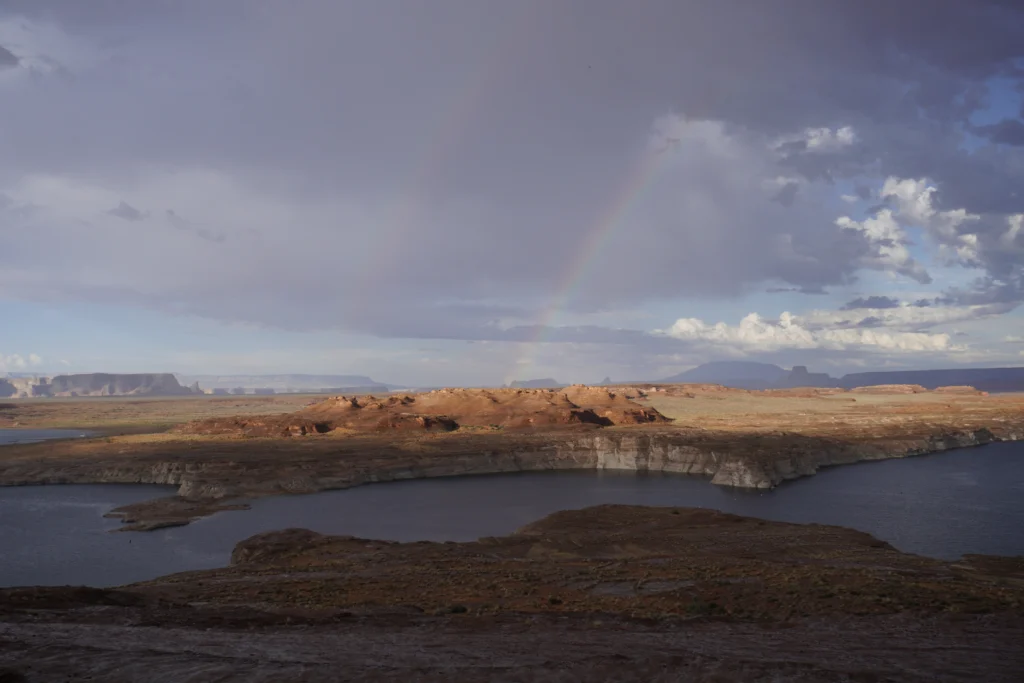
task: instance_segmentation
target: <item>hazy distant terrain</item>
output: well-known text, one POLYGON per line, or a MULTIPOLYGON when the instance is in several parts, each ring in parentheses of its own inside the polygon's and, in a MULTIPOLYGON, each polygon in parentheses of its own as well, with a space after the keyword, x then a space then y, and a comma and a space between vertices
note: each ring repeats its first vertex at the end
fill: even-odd
POLYGON ((777 365, 765 363, 745 361, 722 361, 708 363, 658 381, 665 383, 713 383, 736 388, 755 389, 770 388, 787 376, 787 371, 777 365))
POLYGON ((197 382, 204 391, 242 389, 250 390, 263 389, 271 389, 278 393, 295 392, 317 392, 332 391, 341 393, 345 391, 362 393, 368 390, 381 392, 405 387, 379 382, 367 376, 357 375, 301 374, 233 375, 187 375, 177 374, 180 383, 189 385, 197 382))
POLYGON ((26 398, 45 397, 150 396, 175 396, 199 393, 197 388, 182 386, 172 373, 115 374, 97 373, 87 374, 60 375, 52 377, 10 377, 0 380, 0 397, 26 398))
POLYGON ((543 379, 519 380, 513 381, 508 384, 508 388, 558 388, 566 386, 566 385, 553 378, 541 378, 543 379))
POLYGON ((712 383, 735 388, 752 389, 815 387, 851 388, 889 384, 918 384, 929 390, 944 386, 968 385, 983 391, 1000 392, 1024 391, 1024 368, 971 368, 866 372, 848 374, 836 379, 825 373, 809 372, 806 366, 795 366, 789 371, 776 365, 743 361, 726 361, 708 363, 658 381, 664 383, 712 383))

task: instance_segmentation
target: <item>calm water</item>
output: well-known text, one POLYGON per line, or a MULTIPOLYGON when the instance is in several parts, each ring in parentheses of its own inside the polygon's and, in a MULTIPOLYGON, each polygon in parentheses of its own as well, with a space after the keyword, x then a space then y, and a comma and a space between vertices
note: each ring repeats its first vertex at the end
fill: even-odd
POLYGON ((89 432, 82 430, 50 429, 0 429, 0 446, 19 443, 34 443, 52 439, 81 438, 89 435, 89 432))
POLYGON ((836 524, 865 530, 905 551, 952 559, 969 552, 1024 556, 1024 444, 1000 444, 909 459, 867 463, 824 470, 815 477, 794 481, 768 493, 737 492, 710 485, 705 479, 675 475, 582 472, 513 474, 398 482, 302 496, 255 500, 252 510, 221 513, 188 526, 147 533, 106 533, 119 523, 102 517, 114 506, 174 493, 166 487, 102 485, 0 488, 0 585, 51 584, 117 585, 169 573, 226 565, 234 543, 261 531, 291 527, 393 540, 472 540, 482 536, 506 534, 551 512, 606 503, 699 506, 776 520, 836 524))

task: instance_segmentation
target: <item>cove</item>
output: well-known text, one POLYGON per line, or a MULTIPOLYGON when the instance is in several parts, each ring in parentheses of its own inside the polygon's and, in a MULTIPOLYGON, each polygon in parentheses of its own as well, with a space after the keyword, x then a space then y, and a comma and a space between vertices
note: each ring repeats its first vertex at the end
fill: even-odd
POLYGON ((306 495, 253 500, 251 510, 220 513, 187 526, 146 533, 107 533, 120 524, 102 516, 115 506, 174 493, 167 487, 123 485, 36 486, 0 489, 0 586, 79 584, 110 587, 175 572, 225 566, 235 543, 258 532, 299 526, 321 532, 400 541, 465 541, 505 534, 553 512, 607 503, 703 507, 774 520, 847 526, 868 532, 904 551, 952 560, 966 553, 1024 555, 1024 443, 1000 443, 919 457, 872 462, 826 469, 813 477, 792 481, 771 492, 738 491, 710 485, 706 479, 688 476, 605 471, 537 472, 402 481, 306 495))
POLYGON ((36 443, 43 441, 56 439, 79 438, 90 436, 91 432, 83 430, 61 429, 0 429, 0 446, 18 444, 36 443))

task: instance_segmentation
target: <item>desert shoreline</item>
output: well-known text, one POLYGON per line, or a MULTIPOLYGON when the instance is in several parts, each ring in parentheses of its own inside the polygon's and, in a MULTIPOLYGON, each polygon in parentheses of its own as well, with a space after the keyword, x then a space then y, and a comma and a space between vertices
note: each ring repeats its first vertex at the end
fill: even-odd
MULTIPOLYGON (((425 478, 556 470, 617 470, 687 474, 708 478, 713 485, 767 491, 789 480, 813 475, 821 468, 882 459, 907 457, 1024 438, 1024 395, 945 394, 934 392, 872 394, 834 391, 764 392, 727 389, 713 385, 682 385, 675 387, 630 387, 603 389, 619 415, 641 415, 643 422, 632 424, 555 424, 528 430, 473 425, 469 412, 455 431, 355 429, 347 426, 322 434, 308 428, 307 414, 322 419, 324 398, 246 399, 201 403, 202 399, 153 402, 79 402, 82 411, 99 411, 83 420, 82 429, 94 430, 128 409, 139 411, 138 421, 153 419, 146 411, 180 411, 161 416, 161 427, 124 426, 118 435, 0 447, 0 485, 67 484, 158 484, 178 487, 175 496, 125 506, 110 512, 124 521, 126 530, 145 530, 181 525, 224 509, 238 509, 243 499, 344 489, 369 483, 425 478), (216 406, 216 416, 187 423, 187 418, 216 406), (295 435, 250 436, 254 430, 276 430, 295 435), (248 410, 251 417, 232 415, 231 411, 248 410)), ((445 390, 444 401, 478 400, 474 390, 445 390)), ((527 390, 509 395, 548 399, 562 393, 527 390)), ((47 406, 32 403, 35 424, 45 424, 47 406)), ((7 415, 7 426, 13 422, 33 424, 22 415, 7 415)), ((416 406, 416 398, 399 403, 404 411, 416 406)), ((509 420, 523 412, 514 404, 509 420)), ((416 418, 429 426, 431 418, 416 418)), ((66 403, 52 410, 67 411, 66 403)))

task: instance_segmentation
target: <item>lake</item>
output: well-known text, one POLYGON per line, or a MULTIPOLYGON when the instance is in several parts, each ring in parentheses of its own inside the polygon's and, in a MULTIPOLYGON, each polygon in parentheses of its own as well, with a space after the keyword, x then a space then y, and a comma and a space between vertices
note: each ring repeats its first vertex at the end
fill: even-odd
POLYGON ((865 530, 905 551, 953 560, 966 552, 1024 556, 1024 443, 1004 443, 913 458, 882 461, 825 469, 814 477, 791 481, 771 492, 746 492, 720 488, 699 477, 587 471, 524 473, 392 482, 339 491, 255 500, 250 511, 223 512, 187 526, 144 533, 107 533, 120 523, 102 516, 115 506, 174 493, 170 487, 123 485, 85 485, 0 488, 0 585, 76 584, 113 586, 179 571, 225 566, 234 543, 262 531, 300 526, 322 532, 392 540, 470 541, 483 536, 503 535, 555 511, 609 503, 706 507, 773 520, 835 524, 865 530))
POLYGON ((0 446, 18 444, 35 443, 47 440, 73 438, 82 438, 90 435, 90 432, 83 430, 53 429, 0 429, 0 446))

